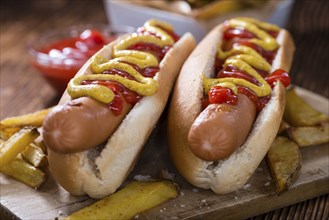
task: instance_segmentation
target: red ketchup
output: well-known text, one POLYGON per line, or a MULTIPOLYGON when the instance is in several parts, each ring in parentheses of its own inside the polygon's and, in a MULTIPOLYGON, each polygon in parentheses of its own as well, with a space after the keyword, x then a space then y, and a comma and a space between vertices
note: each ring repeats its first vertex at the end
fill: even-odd
POLYGON ((60 94, 65 90, 70 79, 74 77, 75 75, 86 61, 106 44, 114 40, 117 36, 108 36, 106 37, 96 30, 86 29, 79 36, 75 37, 67 38, 59 40, 49 44, 35 52, 36 56, 32 61, 33 66, 42 73, 45 78, 54 89, 60 94))
MULTIPOLYGON (((83 83, 84 85, 89 84, 96 84, 105 86, 109 88, 114 92, 115 96, 113 101, 107 104, 112 111, 115 115, 120 115, 123 110, 124 101, 129 104, 134 105, 143 97, 137 93, 130 90, 119 83, 111 81, 99 81, 96 80, 92 81, 84 81, 83 83)), ((153 54, 157 58, 159 64, 165 55, 169 50, 172 46, 165 46, 162 48, 154 44, 140 42, 133 45, 128 48, 130 50, 135 50, 147 52, 153 54)), ((141 69, 136 65, 128 63, 130 65, 142 75, 145 77, 153 78, 159 70, 159 66, 150 67, 144 68, 146 69, 141 69)), ((103 74, 116 74, 131 80, 135 80, 133 76, 126 72, 115 69, 109 69, 105 71, 104 70, 103 74)), ((147 31, 143 28, 139 28, 137 31, 138 34, 145 35, 151 35, 156 36, 156 35, 147 31)), ((175 42, 179 39, 179 36, 172 32, 166 30, 167 33, 172 36, 175 42)))
MULTIPOLYGON (((255 50, 271 64, 276 54, 276 50, 272 51, 266 51, 257 45, 250 42, 249 40, 256 37, 253 33, 243 29, 231 28, 227 28, 223 36, 224 41, 222 47, 224 51, 230 50, 234 44, 244 45, 252 48, 255 50)), ((210 89, 207 96, 203 98, 202 103, 202 107, 204 108, 211 103, 223 103, 235 105, 237 102, 237 97, 230 89, 218 86, 214 86, 214 87, 210 89)), ((252 76, 245 72, 234 67, 229 65, 225 67, 221 66, 226 62, 217 58, 215 60, 215 70, 217 73, 217 78, 233 77, 237 78, 241 78, 250 82, 256 85, 259 85, 259 82, 252 76)), ((290 78, 287 72, 283 70, 279 69, 271 73, 255 69, 267 82, 273 88, 277 81, 281 81, 285 87, 289 86, 290 82, 290 78)), ((246 87, 242 86, 238 86, 238 92, 245 95, 255 104, 258 111, 261 111, 266 104, 269 100, 270 96, 263 97, 259 97, 252 91, 246 87)), ((268 32, 272 37, 276 38, 279 32, 268 32)))
MULTIPOLYGON (((128 104, 135 105, 142 97, 142 96, 135 92, 130 90, 124 86, 119 83, 112 81, 107 81, 96 80, 92 81, 85 81, 82 83, 83 85, 92 84, 102 85, 107 87, 111 89, 114 93, 115 95, 114 99, 110 104, 109 102, 108 106, 112 111, 115 115, 120 115, 123 109, 123 100, 125 100, 128 104)), ((129 64, 131 65, 140 73, 145 77, 154 77, 157 72, 159 71, 159 67, 150 67, 143 69, 139 69, 137 65, 129 64)), ((105 71, 104 70, 103 74, 114 74, 119 75, 128 79, 135 80, 129 73, 115 69, 110 69, 105 71)))

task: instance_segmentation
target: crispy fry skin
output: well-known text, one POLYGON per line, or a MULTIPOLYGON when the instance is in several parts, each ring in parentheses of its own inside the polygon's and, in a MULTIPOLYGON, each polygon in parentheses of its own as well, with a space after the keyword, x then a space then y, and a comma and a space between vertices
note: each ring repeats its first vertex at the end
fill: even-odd
POLYGON ((39 133, 37 129, 32 127, 24 127, 10 138, 8 140, 1 144, 0 155, 0 168, 1 168, 15 159, 19 153, 20 153, 30 144, 39 136, 39 133))
POLYGON ((26 147, 26 149, 21 152, 21 154, 23 158, 24 159, 35 167, 42 167, 48 164, 47 157, 46 155, 40 147, 35 143, 31 143, 30 145, 26 147))
POLYGON ((270 169, 272 177, 274 181, 276 188, 276 192, 279 194, 289 189, 293 182, 298 178, 301 167, 301 156, 299 148, 294 142, 285 137, 278 136, 272 144, 270 149, 267 154, 267 163, 270 169))
POLYGON ((0 135, 1 139, 6 140, 8 139, 17 132, 24 127, 28 126, 37 127, 41 127, 45 117, 52 108, 47 108, 49 109, 44 109, 31 113, 18 116, 6 118, 1 121, 0 122, 0 135))
POLYGON ((4 119, 0 122, 0 126, 1 130, 5 129, 6 128, 13 128, 13 127, 17 128, 17 127, 21 128, 25 126, 28 126, 41 127, 44 119, 45 117, 52 108, 47 108, 49 109, 44 109, 33 113, 21 115, 21 116, 12 117, 4 119))
POLYGON ((291 89, 286 92, 286 105, 284 115, 284 119, 292 126, 297 127, 310 126, 314 126, 319 125, 319 124, 328 122, 329 118, 328 116, 320 112, 315 109, 305 101, 302 97, 298 96, 294 88, 291 89))
POLYGON ((66 220, 81 219, 130 219, 139 213, 154 207, 171 199, 176 197, 178 193, 177 187, 172 183, 168 181, 146 182, 142 182, 134 181, 125 186, 124 188, 117 192, 95 203, 90 206, 80 210, 65 218, 66 220))
POLYGON ((36 189, 45 181, 45 173, 39 169, 33 166, 24 160, 23 161, 22 157, 19 156, 16 158, 8 164, 4 166, 1 167, 1 172, 25 184, 36 189))
POLYGON ((45 117, 51 109, 52 108, 45 109, 32 113, 4 119, 0 122, 0 171, 5 174, 25 184, 34 188, 38 188, 45 180, 45 173, 36 167, 42 167, 48 164, 47 155, 46 156, 47 151, 42 141, 35 142, 35 140, 39 135, 38 129, 42 124, 45 117))
POLYGON ((329 142, 329 124, 321 126, 302 127, 292 128, 288 129, 288 133, 290 138, 296 142, 300 147, 303 147, 315 145, 327 143, 329 142))
POLYGON ((0 135, 1 139, 6 140, 7 140, 13 135, 21 129, 21 127, 14 127, 2 128, 1 126, 0 135))
POLYGON ((288 134, 289 138, 296 142, 300 147, 310 146, 315 145, 321 144, 329 142, 329 117, 325 114, 316 110, 313 106, 309 105, 302 97, 297 94, 294 88, 287 91, 286 98, 286 106, 284 115, 284 119, 281 124, 283 125, 286 122, 289 126, 285 128, 285 132, 288 134))

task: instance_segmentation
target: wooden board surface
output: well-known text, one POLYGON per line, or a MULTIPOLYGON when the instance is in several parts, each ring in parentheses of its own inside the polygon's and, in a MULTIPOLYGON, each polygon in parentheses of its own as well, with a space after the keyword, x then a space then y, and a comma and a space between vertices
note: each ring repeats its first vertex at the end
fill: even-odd
MULTIPOLYGON (((236 192, 225 195, 217 195, 209 190, 198 189, 187 183, 175 170, 168 157, 165 135, 165 117, 163 116, 151 136, 141 155, 140 160, 126 182, 132 179, 149 175, 152 177, 159 177, 162 171, 168 171, 181 188, 180 195, 175 199, 146 212, 138 215, 138 219, 238 219, 250 217, 321 195, 325 194, 329 192, 329 148, 327 144, 305 148, 301 149, 302 157, 302 167, 300 176, 288 192, 283 193, 279 196, 275 194, 273 181, 272 181, 265 162, 261 164, 255 173, 244 187, 236 192)), ((85 196, 81 197, 76 197, 72 196, 55 183, 48 172, 46 183, 38 190, 32 189, 1 174, 0 173, 1 195, 1 204, 7 213, 22 219, 54 219, 55 217, 64 216, 83 207, 95 201, 85 196)), ((323 97, 300 88, 296 91, 319 110, 329 114, 329 100, 323 97)))

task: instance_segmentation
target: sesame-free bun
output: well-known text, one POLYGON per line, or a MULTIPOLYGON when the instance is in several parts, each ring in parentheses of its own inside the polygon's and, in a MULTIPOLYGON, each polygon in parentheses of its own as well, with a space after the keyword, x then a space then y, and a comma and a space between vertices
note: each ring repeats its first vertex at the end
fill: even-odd
MULTIPOLYGON (((250 132, 248 137, 243 144, 226 159, 215 161, 206 161, 201 159, 193 154, 188 143, 188 133, 193 123, 201 111, 201 99, 203 96, 203 86, 201 73, 208 77, 213 77, 215 57, 217 53, 217 47, 222 39, 223 31, 223 24, 216 27, 202 40, 191 54, 183 66, 174 88, 172 99, 170 104, 168 120, 168 141, 171 158, 175 166, 179 172, 187 181, 196 186, 201 188, 213 190, 216 194, 223 194, 232 192, 242 187, 254 172, 266 154, 277 133, 284 110, 285 102, 285 88, 281 83, 277 83, 272 91, 271 98, 264 109, 259 113, 250 132)), ((294 49, 294 45, 290 34, 282 28, 276 40, 280 45, 275 58, 272 64, 272 70, 278 69, 282 69, 286 71, 290 70, 294 49)))
MULTIPOLYGON (((195 46, 195 41, 192 35, 187 33, 169 50, 163 59, 160 64, 160 70, 154 78, 158 82, 159 88, 156 94, 143 97, 126 116, 119 126, 102 149, 96 148, 90 149, 79 153, 65 154, 57 153, 49 149, 48 153, 49 161, 49 167, 52 175, 59 184, 69 192, 74 195, 80 195, 87 194, 93 198, 101 198, 116 191, 125 179, 134 166, 141 150, 156 124, 165 107, 176 78, 185 60, 188 56, 195 46)), ((116 41, 112 42, 97 53, 109 59, 111 54, 112 48, 119 39, 116 41)), ((91 74, 90 64, 89 60, 80 70, 76 75, 91 74)), ((59 104, 64 104, 71 100, 70 96, 65 92, 61 99, 59 104)))

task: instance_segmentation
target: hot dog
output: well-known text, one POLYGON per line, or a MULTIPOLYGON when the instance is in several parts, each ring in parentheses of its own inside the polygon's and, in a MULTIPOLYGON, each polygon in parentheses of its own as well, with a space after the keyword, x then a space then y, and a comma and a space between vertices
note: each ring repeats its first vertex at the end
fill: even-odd
POLYGON ((200 188, 211 189, 218 194, 230 193, 241 188, 254 172, 266 154, 277 133, 283 113, 285 104, 285 87, 291 83, 288 74, 291 65, 294 48, 293 40, 287 31, 276 26, 250 18, 240 17, 228 20, 214 28, 199 44, 191 54, 183 66, 175 85, 168 115, 168 143, 171 157, 174 164, 182 176, 192 184, 200 188))
POLYGON ((128 34, 107 45, 93 56, 80 70, 70 82, 58 105, 47 115, 42 127, 43 140, 48 148, 49 166, 51 173, 57 182, 73 195, 81 195, 86 194, 94 198, 101 198, 115 191, 122 183, 132 169, 144 144, 151 133, 164 109, 175 80, 183 63, 195 46, 195 41, 192 35, 188 33, 180 38, 175 34, 171 25, 165 22, 151 19, 134 33, 128 34))

